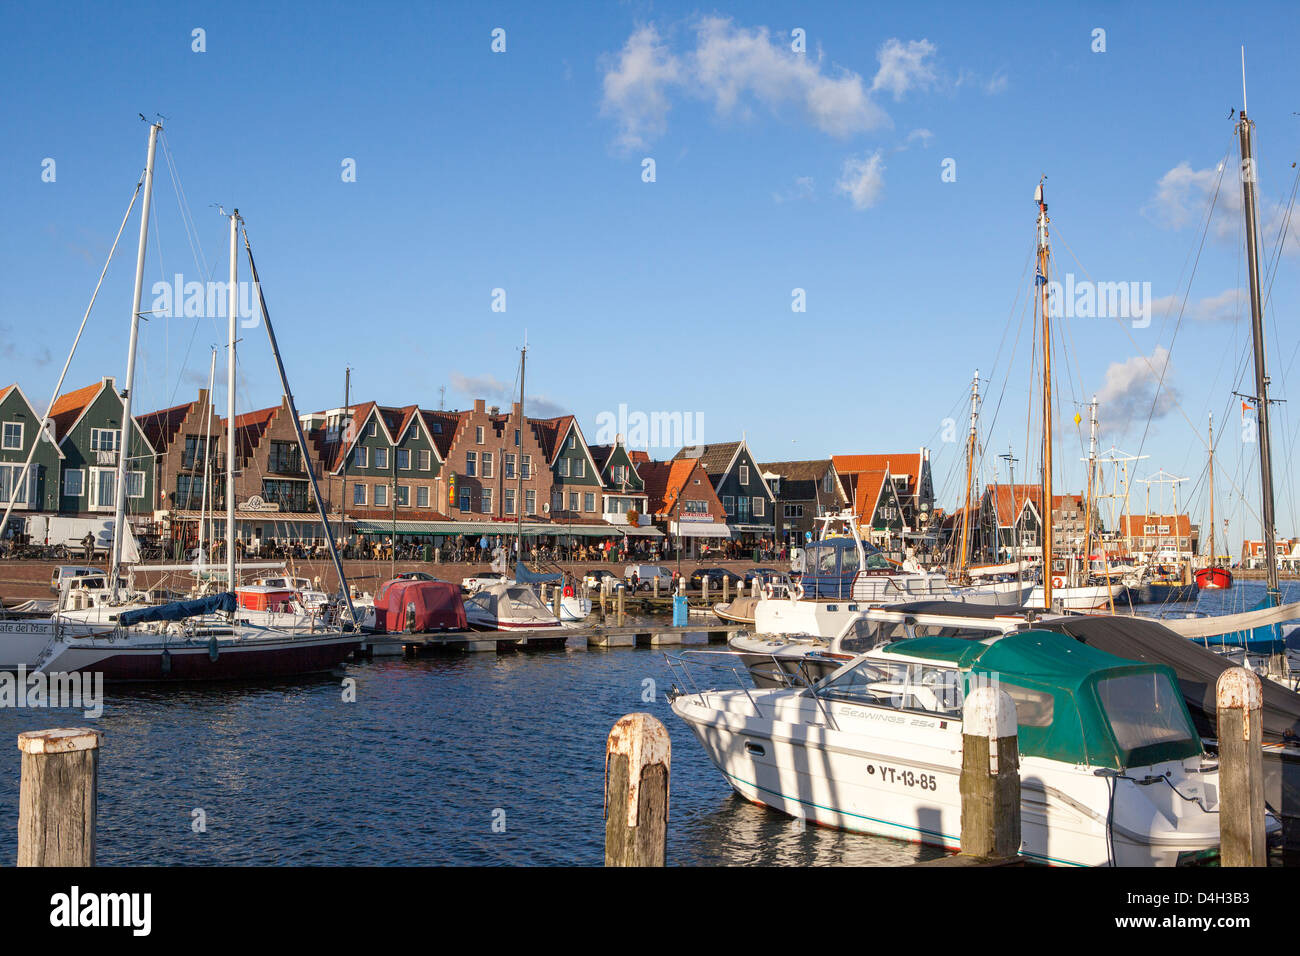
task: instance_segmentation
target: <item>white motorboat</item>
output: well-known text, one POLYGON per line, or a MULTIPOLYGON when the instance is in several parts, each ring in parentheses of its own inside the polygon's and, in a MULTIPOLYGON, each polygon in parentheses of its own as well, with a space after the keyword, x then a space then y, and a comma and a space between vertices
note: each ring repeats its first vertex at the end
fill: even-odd
POLYGON ((479 630, 523 630, 557 628, 560 624, 553 612, 542 603, 538 594, 531 585, 508 581, 504 581, 482 587, 473 595, 464 600, 466 617, 470 627, 479 630))
POLYGON ((962 710, 966 692, 995 682, 1017 706, 1022 796, 1022 853, 1033 860, 1058 865, 1170 865, 1215 850, 1219 841, 1217 764, 1206 757, 1171 670, 1163 665, 1136 664, 1081 645, 1064 635, 1032 630, 986 642, 939 636, 899 640, 859 655, 810 687, 677 690, 670 694, 672 710, 689 726, 730 786, 745 799, 818 824, 960 849, 962 710))

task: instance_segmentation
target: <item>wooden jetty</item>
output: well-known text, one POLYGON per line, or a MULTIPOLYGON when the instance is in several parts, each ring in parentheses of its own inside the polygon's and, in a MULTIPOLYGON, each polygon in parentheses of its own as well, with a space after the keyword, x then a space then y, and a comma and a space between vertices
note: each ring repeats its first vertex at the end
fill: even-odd
POLYGON ((362 647, 362 654, 377 655, 399 653, 414 654, 422 650, 482 652, 528 648, 562 647, 572 640, 582 640, 589 648, 602 648, 681 645, 686 638, 696 635, 708 643, 725 642, 733 635, 748 630, 745 626, 719 622, 675 627, 670 624, 646 623, 583 627, 536 628, 499 631, 452 631, 424 633, 376 634, 368 637, 362 647))

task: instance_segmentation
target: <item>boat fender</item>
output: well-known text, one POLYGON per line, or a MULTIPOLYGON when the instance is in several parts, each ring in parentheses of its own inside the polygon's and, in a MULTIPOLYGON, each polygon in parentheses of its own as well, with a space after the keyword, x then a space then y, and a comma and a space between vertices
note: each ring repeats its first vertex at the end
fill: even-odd
POLYGON ((1063 576, 1053 576, 1052 581, 1052 587, 1058 589, 1063 588, 1067 585, 1063 576))
POLYGON ((219 648, 216 634, 209 637, 208 648, 208 654, 210 661, 215 662, 218 660, 219 654, 219 648))
POLYGON ((161 673, 165 676, 171 674, 171 655, 165 648, 160 656, 161 673))

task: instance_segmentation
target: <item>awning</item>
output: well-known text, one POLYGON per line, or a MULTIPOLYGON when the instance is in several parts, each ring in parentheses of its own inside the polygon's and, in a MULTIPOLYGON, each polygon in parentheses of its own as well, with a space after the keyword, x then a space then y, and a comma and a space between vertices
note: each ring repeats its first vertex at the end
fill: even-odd
POLYGON ((677 521, 670 524, 671 532, 682 537, 731 538, 731 530, 729 526, 723 523, 715 522, 681 522, 680 531, 677 521))
MULTIPOLYGON (((236 520, 243 522, 259 521, 269 523, 320 523, 320 515, 315 512, 249 511, 236 510, 235 515, 236 520)), ((211 522, 224 522, 227 516, 223 508, 215 512, 210 511, 205 514, 196 510, 177 510, 163 513, 173 520, 196 521, 202 516, 211 522)), ((340 520, 339 514, 330 514, 326 517, 330 524, 337 524, 340 520)), ((354 519, 348 518, 347 522, 352 523, 354 519)))
POLYGON ((654 537, 662 537, 662 532, 655 528, 650 526, 615 526, 612 530, 618 533, 631 537, 635 536, 654 537))
MULTIPOLYGON (((520 532, 520 526, 513 522, 398 521, 396 525, 396 533, 400 535, 455 535, 511 537, 520 532)), ((521 527, 524 537, 550 536, 610 537, 620 532, 621 528, 605 525, 571 525, 533 522, 525 521, 521 527)), ((382 520, 348 520, 355 532, 366 534, 393 534, 393 522, 382 520)))

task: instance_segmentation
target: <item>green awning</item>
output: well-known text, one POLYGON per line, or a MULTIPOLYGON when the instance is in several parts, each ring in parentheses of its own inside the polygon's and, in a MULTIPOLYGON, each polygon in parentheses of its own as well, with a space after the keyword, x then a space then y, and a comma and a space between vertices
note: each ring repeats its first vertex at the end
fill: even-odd
MULTIPOLYGON (((450 536, 469 535, 512 536, 519 531, 519 526, 512 522, 398 521, 396 523, 396 533, 400 535, 427 535, 450 536)), ((608 537, 621 533, 620 529, 611 526, 546 524, 524 521, 521 532, 527 537, 547 536, 608 537)), ((393 521, 367 520, 350 521, 354 531, 362 534, 381 535, 394 533, 393 521)))

